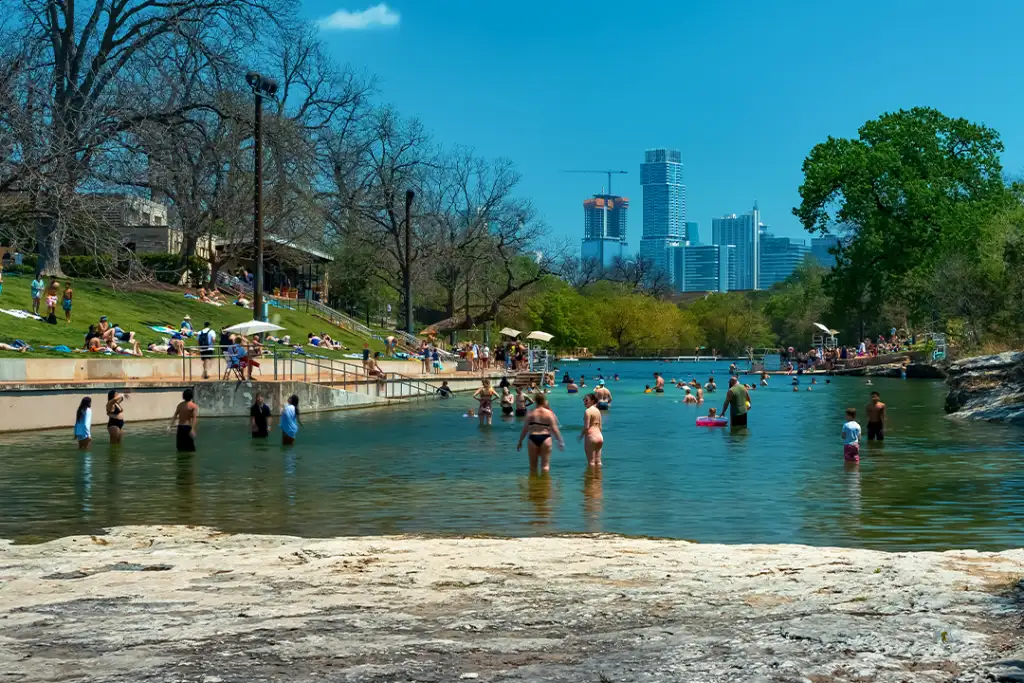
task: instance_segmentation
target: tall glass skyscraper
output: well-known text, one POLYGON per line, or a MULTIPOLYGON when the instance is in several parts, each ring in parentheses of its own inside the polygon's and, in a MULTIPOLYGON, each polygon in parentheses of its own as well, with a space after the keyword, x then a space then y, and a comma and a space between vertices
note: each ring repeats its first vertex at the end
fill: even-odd
POLYGON ((728 292, 729 282, 732 261, 736 248, 732 246, 706 245, 683 245, 669 248, 673 284, 678 291, 685 292, 703 291, 712 292, 728 292))
POLYGON ((823 267, 830 270, 836 266, 836 255, 829 253, 831 249, 839 245, 839 237, 831 235, 827 235, 823 237, 816 237, 811 239, 811 252, 816 261, 823 267))
POLYGON ((686 189, 683 183, 683 170, 680 151, 669 149, 653 149, 645 151, 645 161, 641 165, 641 183, 643 191, 643 230, 640 248, 640 257, 652 263, 656 268, 666 272, 671 272, 668 249, 686 242, 686 189))
POLYGON ((738 216, 734 214, 712 219, 712 244, 724 246, 731 245, 736 246, 735 261, 735 282, 730 284, 730 288, 745 290, 759 289, 760 249, 760 214, 756 201, 753 210, 738 216))
POLYGON ((801 240, 774 236, 766 230, 760 237, 759 289, 770 289, 773 285, 786 279, 803 263, 809 252, 808 246, 801 240))
POLYGON ((584 261, 597 261, 603 269, 610 268, 616 259, 624 256, 626 245, 627 214, 629 203, 627 198, 603 194, 584 201, 584 228, 585 232, 580 255, 584 261))

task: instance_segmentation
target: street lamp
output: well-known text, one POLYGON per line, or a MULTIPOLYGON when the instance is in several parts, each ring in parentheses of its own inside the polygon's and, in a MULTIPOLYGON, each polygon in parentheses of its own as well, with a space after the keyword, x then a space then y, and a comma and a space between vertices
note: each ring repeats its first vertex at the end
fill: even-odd
POLYGON ((262 106, 264 94, 273 98, 276 94, 278 87, 277 81, 250 70, 245 77, 246 82, 252 89, 255 101, 254 126, 254 241, 256 253, 255 260, 255 272, 253 290, 253 319, 262 320, 263 304, 263 287, 264 235, 262 210, 263 160, 262 135, 262 106))

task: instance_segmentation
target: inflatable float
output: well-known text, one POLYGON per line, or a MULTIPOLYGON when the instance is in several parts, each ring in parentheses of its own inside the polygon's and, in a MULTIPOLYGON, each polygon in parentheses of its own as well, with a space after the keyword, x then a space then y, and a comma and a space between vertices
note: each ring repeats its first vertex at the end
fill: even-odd
POLYGON ((696 426, 720 427, 724 427, 728 425, 728 420, 725 418, 713 418, 705 416, 697 418, 696 426))

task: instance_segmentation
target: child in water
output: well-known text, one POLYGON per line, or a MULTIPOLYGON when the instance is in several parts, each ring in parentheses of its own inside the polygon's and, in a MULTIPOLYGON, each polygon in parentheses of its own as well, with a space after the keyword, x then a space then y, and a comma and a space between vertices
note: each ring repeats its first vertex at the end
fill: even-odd
POLYGON ((650 385, 645 385, 645 388, 644 393, 652 393, 652 389, 651 389, 650 385))
POLYGON ((842 428, 842 433, 844 457, 845 462, 859 463, 859 441, 861 434, 861 428, 859 424, 856 420, 856 411, 853 407, 846 410, 847 421, 842 428))
POLYGON ((471 418, 476 417, 476 416, 473 409, 469 407, 466 414, 462 417, 467 418, 471 418))
POLYGON ((713 407, 712 406, 709 410, 708 414, 708 418, 715 419, 717 419, 717 409, 713 407))

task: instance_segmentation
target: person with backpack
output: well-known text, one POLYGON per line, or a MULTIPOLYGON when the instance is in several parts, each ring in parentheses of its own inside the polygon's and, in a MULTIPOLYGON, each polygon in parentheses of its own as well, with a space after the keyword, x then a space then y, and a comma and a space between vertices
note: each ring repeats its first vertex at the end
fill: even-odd
POLYGON ((203 370, 203 379, 209 379, 208 369, 208 365, 214 354, 214 344, 215 332, 211 329, 211 325, 208 320, 198 334, 197 338, 203 370))

